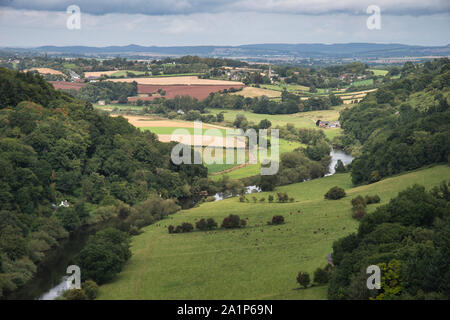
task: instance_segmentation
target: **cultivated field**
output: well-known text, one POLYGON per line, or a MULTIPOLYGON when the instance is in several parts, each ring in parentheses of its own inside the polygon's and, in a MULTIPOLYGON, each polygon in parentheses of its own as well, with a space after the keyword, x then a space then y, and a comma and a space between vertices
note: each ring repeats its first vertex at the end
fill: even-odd
POLYGON ((78 91, 80 89, 86 84, 84 83, 77 82, 59 81, 49 81, 49 83, 51 83, 55 89, 64 90, 66 90, 73 89, 78 91))
POLYGON ((281 92, 279 91, 272 90, 260 88, 252 87, 246 87, 242 90, 237 92, 230 93, 233 95, 240 95, 246 97, 252 98, 264 96, 271 98, 280 98, 281 96, 281 92))
POLYGON ((172 77, 153 77, 137 78, 115 79, 111 79, 108 81, 119 82, 131 82, 135 81, 139 84, 160 85, 239 85, 243 86, 243 82, 231 81, 218 80, 204 79, 199 79, 198 76, 174 76, 172 77))
MULTIPOLYGON (((266 203, 253 203, 251 195, 247 196, 251 203, 241 203, 236 197, 217 202, 205 203, 196 208, 182 211, 143 229, 144 233, 132 239, 133 255, 117 278, 112 282, 100 287, 99 299, 326 299, 327 286, 317 286, 306 289, 299 289, 295 279, 299 271, 306 271, 312 274, 316 268, 325 266, 334 241, 356 231, 358 223, 351 216, 351 199, 358 195, 380 195, 382 204, 386 203, 400 191, 416 183, 424 185, 429 189, 437 185, 444 179, 450 179, 449 167, 441 165, 408 173, 383 180, 373 184, 357 187, 351 186, 350 174, 341 174, 277 188, 275 192, 253 194, 257 199, 266 198, 266 203), (248 221, 246 229, 168 234, 167 225, 178 225, 184 222, 194 223, 201 218, 213 218, 219 223, 230 213, 237 214, 248 221), (295 203, 267 203, 267 196, 276 192, 286 192, 295 199, 295 203), (339 200, 324 200, 324 195, 331 187, 336 185, 345 189, 348 196, 339 200), (277 214, 284 215, 286 223, 279 226, 268 226, 267 221, 277 214)), ((369 205, 369 215, 378 205, 369 205)))
POLYGON ((103 75, 110 76, 118 72, 118 70, 113 70, 109 71, 104 71, 88 72, 84 72, 85 79, 86 78, 91 77, 101 77, 103 75))
POLYGON ((61 72, 57 70, 49 68, 30 68, 32 69, 24 70, 24 72, 29 71, 36 71, 40 74, 44 74, 59 75, 65 76, 64 73, 61 72))

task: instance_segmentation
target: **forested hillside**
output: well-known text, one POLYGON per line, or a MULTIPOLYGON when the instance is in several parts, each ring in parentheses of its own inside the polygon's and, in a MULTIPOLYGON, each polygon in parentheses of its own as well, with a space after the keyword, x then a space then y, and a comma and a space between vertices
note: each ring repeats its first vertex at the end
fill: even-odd
POLYGON ((335 267, 332 271, 328 294, 329 299, 377 299, 381 300, 402 299, 450 299, 450 272, 448 265, 450 258, 450 230, 449 207, 450 195, 448 182, 444 181, 440 187, 435 187, 428 193, 423 186, 415 185, 401 192, 387 204, 377 208, 375 212, 364 216, 359 226, 358 232, 341 239, 334 243, 332 256, 335 267), (378 265, 381 270, 381 289, 375 290, 369 290, 366 285, 367 276, 366 269, 370 265, 378 265))
POLYGON ((449 108, 450 86, 450 60, 445 58, 420 65, 406 63, 402 69, 400 79, 386 84, 375 93, 369 94, 358 106, 341 112, 340 120, 345 133, 344 137, 339 137, 335 142, 348 150, 352 150, 357 157, 352 165, 352 179, 355 184, 375 182, 384 177, 421 167, 433 163, 448 162, 450 149, 450 112, 449 108))
POLYGON ((90 103, 77 100, 66 94, 56 91, 39 76, 21 73, 0 68, 0 181, 0 296, 17 288, 30 279, 47 251, 74 230, 85 224, 107 219, 119 213, 129 227, 145 225, 179 209, 173 200, 189 197, 201 178, 207 176, 207 169, 201 165, 177 166, 170 162, 171 145, 158 142, 156 136, 148 131, 142 132, 132 126, 122 117, 110 117, 95 111, 90 103), (66 205, 59 204, 66 199, 66 205))

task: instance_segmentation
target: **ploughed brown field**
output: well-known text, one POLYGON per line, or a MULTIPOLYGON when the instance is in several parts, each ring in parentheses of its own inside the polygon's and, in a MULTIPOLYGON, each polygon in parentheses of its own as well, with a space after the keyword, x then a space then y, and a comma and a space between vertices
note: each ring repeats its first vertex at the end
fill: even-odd
MULTIPOLYGON (((176 96, 190 96, 200 100, 207 98, 209 94, 233 88, 238 89, 244 88, 246 86, 242 84, 212 85, 156 85, 138 84, 138 91, 139 97, 130 97, 127 101, 132 102, 139 100, 145 101, 148 100, 152 100, 158 97, 162 97, 158 93, 158 89, 162 89, 166 92, 164 97, 167 99, 172 99, 176 96), (145 96, 145 95, 155 94, 153 96, 145 96)), ((58 81, 49 81, 56 89, 67 90, 71 89, 78 90, 85 85, 85 83, 58 81)))
POLYGON ((77 91, 82 87, 86 84, 85 83, 77 82, 56 81, 49 81, 49 83, 51 83, 55 89, 66 90, 73 89, 77 91))
MULTIPOLYGON (((240 89, 244 87, 244 85, 152 85, 138 84, 138 94, 158 94, 158 89, 162 89, 166 92, 164 97, 167 99, 172 99, 176 96, 182 96, 186 95, 197 98, 198 100, 202 100, 208 97, 209 94, 233 88, 240 89)), ((159 95, 154 96, 149 96, 131 97, 127 100, 132 101, 136 101, 139 99, 144 101, 147 100, 152 100, 158 97, 162 97, 159 95)))

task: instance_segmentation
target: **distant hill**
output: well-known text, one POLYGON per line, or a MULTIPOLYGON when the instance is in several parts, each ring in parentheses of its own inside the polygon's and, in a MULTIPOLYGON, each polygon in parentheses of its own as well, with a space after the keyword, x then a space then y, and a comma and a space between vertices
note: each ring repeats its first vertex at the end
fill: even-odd
POLYGON ((450 55, 450 45, 442 46, 416 46, 400 44, 351 43, 341 44, 258 44, 234 46, 171 46, 167 47, 131 45, 123 46, 94 47, 84 46, 44 46, 26 49, 20 48, 3 48, 7 50, 18 51, 25 51, 83 55, 88 54, 111 54, 134 55, 138 54, 157 55, 185 55, 243 57, 241 56, 260 57, 264 57, 287 56, 301 58, 353 58, 357 57, 361 58, 419 56, 446 56, 450 55))

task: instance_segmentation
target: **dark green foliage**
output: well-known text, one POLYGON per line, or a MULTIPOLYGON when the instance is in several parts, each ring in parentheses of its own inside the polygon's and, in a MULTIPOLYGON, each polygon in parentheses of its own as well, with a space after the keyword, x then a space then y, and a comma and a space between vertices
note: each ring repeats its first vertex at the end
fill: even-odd
POLYGON ((217 223, 214 219, 210 218, 208 218, 207 221, 207 228, 210 230, 217 228, 218 224, 217 223))
POLYGON ((333 187, 324 195, 325 199, 333 200, 337 200, 342 198, 346 196, 345 190, 337 186, 333 187))
POLYGON ((222 228, 230 229, 233 228, 239 228, 246 225, 246 221, 245 220, 241 220, 239 216, 238 215, 230 214, 228 217, 224 218, 224 219, 221 225, 222 228))
POLYGON ((208 229, 207 225, 207 221, 203 218, 201 219, 200 220, 196 222, 196 228, 199 230, 203 231, 208 229))
POLYGON ((315 272, 314 273, 314 283, 320 284, 319 285, 328 283, 329 279, 329 276, 330 272, 325 269, 317 268, 315 272))
POLYGON ((66 290, 62 295, 64 299, 69 300, 88 300, 88 297, 83 289, 69 289, 71 290, 66 290))
MULTIPOLYGON (((374 212, 364 216, 360 222, 358 233, 343 238, 333 243, 333 262, 335 266, 331 275, 328 294, 329 299, 410 299, 441 298, 448 299, 450 295, 450 288, 449 284, 450 274, 448 266, 450 247, 450 218, 448 210, 448 199, 444 198, 447 182, 427 193, 422 186, 415 185, 401 192, 387 204, 379 207, 374 212), (382 285, 381 290, 367 290, 365 283, 368 276, 365 272, 367 266, 377 264, 382 270, 382 285)), ((361 203, 361 198, 356 198, 352 201, 356 204, 361 203)))
POLYGON ((270 222, 270 224, 274 225, 283 224, 284 222, 284 217, 280 215, 275 215, 270 222))
POLYGON ((131 254, 128 236, 123 232, 113 228, 110 228, 97 232, 96 235, 91 237, 83 250, 79 254, 76 259, 77 264, 82 271, 82 279, 91 279, 97 283, 102 284, 111 280, 121 271, 124 264, 131 256, 131 254))
POLYGON ((369 93, 364 101, 355 107, 341 112, 340 121, 345 134, 340 140, 346 150, 357 149, 362 145, 361 154, 352 162, 352 180, 354 184, 370 183, 378 181, 384 177, 419 168, 426 165, 442 162, 448 162, 450 151, 450 128, 448 124, 450 120, 450 108, 448 108, 448 98, 449 58, 444 58, 421 65, 403 68, 401 79, 384 84, 376 93, 369 93), (427 98, 426 102, 417 102, 418 96, 427 98))
POLYGON ((309 273, 305 272, 299 272, 297 276, 297 282, 301 287, 302 285, 305 289, 309 286, 310 282, 310 277, 309 273))
POLYGON ((90 280, 86 281, 82 284, 82 289, 85 293, 87 298, 90 300, 94 300, 98 295, 99 291, 99 287, 94 281, 90 280))
POLYGON ((133 96, 137 96, 137 83, 135 82, 129 83, 123 82, 101 81, 99 82, 89 83, 84 86, 76 93, 75 97, 79 99, 86 100, 93 103, 97 102, 99 100, 119 100, 119 103, 127 103, 127 97, 133 96))
POLYGON ((347 171, 343 163, 339 158, 335 166, 335 172, 338 173, 345 173, 347 171))

